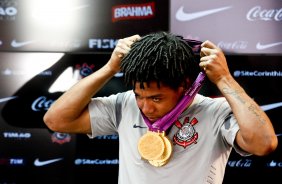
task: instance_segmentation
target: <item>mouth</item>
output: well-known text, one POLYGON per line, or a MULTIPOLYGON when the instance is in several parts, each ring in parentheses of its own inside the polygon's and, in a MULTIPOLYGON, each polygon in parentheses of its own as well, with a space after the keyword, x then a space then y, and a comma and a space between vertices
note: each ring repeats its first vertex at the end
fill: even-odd
POLYGON ((146 116, 147 118, 150 122, 154 122, 157 121, 158 118, 146 116))
POLYGON ((154 122, 158 120, 159 118, 156 117, 151 115, 148 115, 144 114, 141 110, 142 115, 147 118, 150 122, 154 122))

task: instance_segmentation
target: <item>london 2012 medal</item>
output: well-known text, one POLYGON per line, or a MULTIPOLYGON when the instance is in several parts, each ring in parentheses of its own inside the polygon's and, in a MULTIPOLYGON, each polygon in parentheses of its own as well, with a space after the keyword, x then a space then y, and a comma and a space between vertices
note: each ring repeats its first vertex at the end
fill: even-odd
POLYGON ((138 145, 138 150, 142 158, 146 159, 147 160, 156 160, 160 158, 163 154, 165 150, 165 144, 163 140, 163 139, 158 132, 156 132, 148 131, 147 133, 142 136, 139 140, 138 145))
POLYGON ((160 167, 166 164, 169 160, 172 154, 172 144, 170 140, 165 135, 163 131, 163 133, 159 135, 161 136, 163 140, 165 145, 165 149, 162 156, 158 159, 153 160, 149 160, 149 163, 154 166, 156 167, 160 167))
MULTIPOLYGON (((172 153, 172 145, 170 141, 164 134, 167 129, 176 121, 178 117, 183 111, 199 91, 206 77, 205 73, 200 72, 198 76, 192 85, 175 107, 161 118, 154 122, 152 122, 142 113, 141 113, 143 117, 144 121, 147 125, 150 131, 144 135, 140 138, 138 146, 138 150, 143 159, 147 159, 148 162, 154 166, 159 167, 164 165, 168 162, 171 157, 172 153), (159 133, 159 131, 163 131, 163 134, 159 133)), ((197 49, 201 47, 198 47, 200 42, 192 41, 193 43, 197 45, 197 49)))

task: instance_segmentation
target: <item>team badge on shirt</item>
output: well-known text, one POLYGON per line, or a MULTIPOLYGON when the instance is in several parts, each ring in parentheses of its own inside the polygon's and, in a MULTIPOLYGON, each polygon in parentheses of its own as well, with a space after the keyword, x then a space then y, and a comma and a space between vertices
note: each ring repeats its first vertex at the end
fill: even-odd
POLYGON ((185 148, 190 145, 193 144, 197 144, 198 134, 195 130, 194 125, 198 123, 198 120, 195 118, 193 118, 189 123, 189 117, 186 117, 182 125, 179 120, 176 121, 174 125, 179 128, 179 129, 175 135, 174 134, 173 141, 174 143, 181 146, 185 148))

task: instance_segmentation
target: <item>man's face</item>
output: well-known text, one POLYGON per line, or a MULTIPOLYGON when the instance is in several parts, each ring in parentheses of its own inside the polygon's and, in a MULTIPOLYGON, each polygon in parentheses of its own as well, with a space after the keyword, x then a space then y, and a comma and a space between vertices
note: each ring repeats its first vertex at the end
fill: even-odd
POLYGON ((140 89, 140 83, 137 82, 134 91, 136 97, 136 101, 139 108, 148 119, 152 122, 154 122, 163 116, 174 108, 184 93, 184 89, 183 87, 179 87, 179 88, 175 90, 167 86, 161 84, 159 88, 156 82, 151 82, 148 88, 148 84, 144 83, 144 89, 140 89))

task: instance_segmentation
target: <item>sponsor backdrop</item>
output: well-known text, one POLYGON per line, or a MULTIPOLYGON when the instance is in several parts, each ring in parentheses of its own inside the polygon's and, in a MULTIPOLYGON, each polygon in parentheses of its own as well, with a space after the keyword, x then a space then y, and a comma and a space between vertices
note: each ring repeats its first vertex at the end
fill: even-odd
POLYGON ((172 32, 177 33, 189 38, 204 40, 208 39, 214 42, 227 53, 242 53, 251 54, 255 53, 270 54, 282 54, 282 23, 282 2, 279 0, 251 0, 245 1, 239 0, 231 0, 227 1, 223 0, 216 0, 212 1, 202 0, 180 0, 174 1, 172 0, 170 8, 171 14, 170 18, 171 30, 172 32))
MULTIPOLYGON (((224 183, 277 183, 281 178, 282 149, 281 144, 282 129, 281 122, 279 115, 282 111, 282 100, 281 96, 282 92, 282 24, 282 1, 276 0, 251 0, 247 1, 237 0, 226 1, 222 0, 209 1, 205 0, 182 0, 174 1, 172 0, 170 6, 170 31, 191 39, 197 39, 203 41, 208 39, 224 50, 227 55, 228 63, 230 70, 234 77, 245 89, 250 96, 256 100, 269 116, 272 121, 279 140, 279 147, 273 154, 262 158, 253 156, 244 158, 233 152, 228 162, 224 183)), ((216 90, 211 90, 214 86, 208 86, 208 94, 213 95, 216 90)))
MULTIPOLYGON (((187 38, 203 40, 210 39, 226 52, 230 70, 235 78, 258 103, 271 118, 278 137, 281 144, 282 130, 280 116, 282 108, 281 88, 282 76, 282 35, 281 31, 282 1, 278 0, 225 1, 219 0, 212 1, 194 0, 177 1, 159 0, 146 1, 138 0, 134 1, 118 0, 114 1, 94 0, 0 0, 0 143, 0 184, 31 183, 85 183, 90 179, 101 180, 105 183, 117 183, 118 169, 118 135, 113 135, 97 137, 91 141, 86 135, 65 134, 48 130, 42 120, 43 115, 53 102, 65 91, 79 80, 95 71, 107 62, 118 39, 137 33, 141 35, 160 30, 169 31, 182 35, 187 38)), ((241 157, 233 151, 228 162, 224 183, 261 183, 265 180, 269 183, 280 181, 282 169, 282 149, 280 143, 278 149, 271 155, 264 157, 241 157)), ((102 96, 126 90, 122 82, 122 74, 118 73, 96 96, 102 96)), ((200 93, 214 97, 221 96, 216 88, 207 81, 203 87, 200 93)), ((191 170, 186 172, 192 174, 191 170)))
POLYGON ((0 50, 5 51, 25 51, 78 52, 102 52, 111 51, 115 46, 117 39, 138 33, 142 35, 149 32, 160 30, 168 30, 168 22, 169 16, 168 9, 169 4, 168 0, 155 0, 149 1, 135 0, 134 2, 126 0, 104 1, 106 0, 48 0, 1 0, 0 9, 1 30, 0 35, 0 50))

